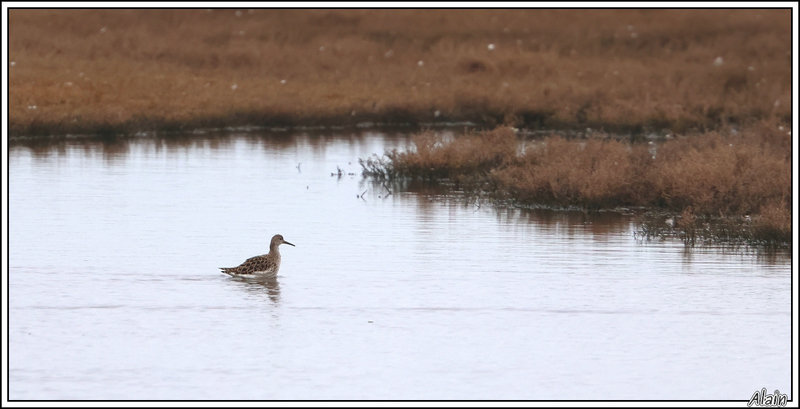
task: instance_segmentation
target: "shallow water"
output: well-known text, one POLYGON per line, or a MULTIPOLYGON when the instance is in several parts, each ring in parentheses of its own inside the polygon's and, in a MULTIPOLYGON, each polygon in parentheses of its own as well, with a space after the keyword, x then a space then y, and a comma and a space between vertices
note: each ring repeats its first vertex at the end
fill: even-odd
POLYGON ((333 135, 245 134, 108 142, 73 141, 39 146, 12 145, 9 154, 10 399, 326 399, 481 399, 564 400, 629 399, 748 400, 755 390, 790 392, 791 264, 788 254, 709 248, 687 249, 677 241, 641 242, 633 239, 634 223, 624 215, 493 209, 423 189, 389 194, 384 187, 361 180, 357 159, 409 143, 404 135, 366 133, 333 135), (268 238, 279 232, 297 247, 281 246, 283 261, 277 282, 260 282, 234 280, 216 270, 267 252, 268 238))

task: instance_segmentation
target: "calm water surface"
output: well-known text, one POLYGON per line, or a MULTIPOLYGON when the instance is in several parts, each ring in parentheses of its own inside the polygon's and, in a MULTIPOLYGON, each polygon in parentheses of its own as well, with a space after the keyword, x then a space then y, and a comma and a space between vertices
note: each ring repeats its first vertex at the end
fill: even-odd
POLYGON ((361 180, 357 159, 409 143, 403 135, 364 133, 352 135, 207 135, 110 143, 76 141, 38 147, 10 147, 10 380, 9 399, 547 399, 640 399, 747 400, 757 388, 790 392, 791 261, 788 255, 706 248, 686 250, 680 242, 637 242, 633 221, 626 216, 497 210, 438 195, 436 191, 393 192, 361 180), (267 252, 269 238, 278 232, 297 247, 282 246, 283 263, 276 283, 239 282, 216 270, 267 252))

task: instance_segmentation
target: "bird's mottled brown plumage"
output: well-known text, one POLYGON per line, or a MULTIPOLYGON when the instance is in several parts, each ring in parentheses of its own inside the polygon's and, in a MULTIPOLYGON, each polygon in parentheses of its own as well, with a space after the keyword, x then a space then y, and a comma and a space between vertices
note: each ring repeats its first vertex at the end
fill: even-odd
POLYGON ((270 250, 268 254, 256 256, 249 258, 237 267, 225 268, 220 268, 222 272, 233 276, 260 274, 258 275, 277 275, 280 266, 281 256, 278 249, 279 245, 284 244, 295 245, 284 240, 282 235, 276 235, 272 237, 270 244, 270 250))

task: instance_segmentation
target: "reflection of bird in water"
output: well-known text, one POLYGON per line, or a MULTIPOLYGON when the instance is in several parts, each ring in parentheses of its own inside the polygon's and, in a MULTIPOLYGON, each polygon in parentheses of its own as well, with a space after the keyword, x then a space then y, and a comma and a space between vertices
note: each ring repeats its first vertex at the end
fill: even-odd
POLYGON ((274 303, 278 303, 280 298, 280 286, 276 276, 265 274, 259 275, 244 275, 234 276, 235 280, 244 282, 248 284, 248 291, 255 293, 261 293, 265 288, 268 298, 274 303))
POLYGON ((276 277, 280 266, 281 258, 279 251, 279 245, 284 244, 295 245, 284 240, 282 235, 279 234, 272 237, 270 244, 270 250, 268 254, 251 257, 238 266, 229 268, 220 268, 222 272, 235 277, 244 276, 259 276, 276 277))

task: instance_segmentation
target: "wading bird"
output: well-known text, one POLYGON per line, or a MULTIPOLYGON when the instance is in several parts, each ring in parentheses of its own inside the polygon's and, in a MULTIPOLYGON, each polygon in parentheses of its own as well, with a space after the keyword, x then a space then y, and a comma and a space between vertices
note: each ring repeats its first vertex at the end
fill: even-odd
POLYGON ((271 238, 269 254, 264 255, 254 256, 246 260, 237 267, 221 268, 222 272, 232 276, 265 275, 269 275, 276 276, 280 266, 281 260, 281 256, 279 252, 279 246, 282 244, 295 245, 284 240, 283 235, 277 234, 271 238))

